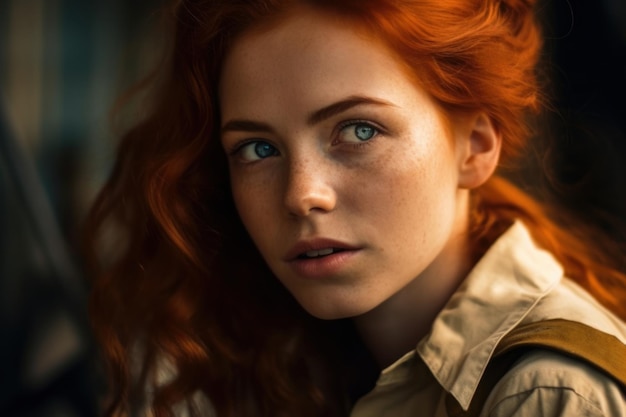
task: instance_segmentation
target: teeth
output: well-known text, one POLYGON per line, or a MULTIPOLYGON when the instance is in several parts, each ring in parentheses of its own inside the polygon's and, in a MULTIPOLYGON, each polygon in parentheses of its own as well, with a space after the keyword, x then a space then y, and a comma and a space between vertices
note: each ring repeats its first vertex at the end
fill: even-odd
POLYGON ((307 251, 306 253, 306 257, 311 258, 328 255, 334 252, 334 248, 326 248, 326 249, 307 251))

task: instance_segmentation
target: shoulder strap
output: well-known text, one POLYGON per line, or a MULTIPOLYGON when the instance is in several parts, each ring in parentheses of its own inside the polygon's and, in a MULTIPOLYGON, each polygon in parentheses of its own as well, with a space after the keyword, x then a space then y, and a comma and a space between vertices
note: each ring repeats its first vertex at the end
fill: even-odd
POLYGON ((533 348, 549 349, 584 361, 595 366, 609 375, 626 388, 626 345, 614 336, 605 333, 581 323, 560 319, 549 320, 521 325, 513 330, 503 338, 496 348, 493 356, 478 386, 468 410, 463 410, 451 394, 447 395, 446 404, 449 417, 478 417, 488 396, 496 384, 520 357, 527 351, 533 348))

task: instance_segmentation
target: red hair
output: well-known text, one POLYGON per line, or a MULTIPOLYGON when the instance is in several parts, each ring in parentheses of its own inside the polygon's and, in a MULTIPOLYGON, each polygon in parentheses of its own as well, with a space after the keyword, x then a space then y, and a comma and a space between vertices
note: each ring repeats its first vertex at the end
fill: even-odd
MULTIPOLYGON (((171 10, 175 28, 171 54, 155 86, 157 93, 148 116, 122 138, 114 171, 94 204, 89 220, 88 239, 95 254, 106 230, 114 230, 116 249, 108 258, 97 262, 91 307, 92 320, 114 383, 107 415, 124 415, 145 399, 157 417, 170 416, 173 405, 190 398, 197 390, 205 393, 220 416, 345 415, 340 399, 331 396, 341 388, 333 385, 333 348, 320 345, 320 335, 344 330, 344 322, 322 323, 308 316, 268 271, 240 223, 230 196, 227 167, 219 142, 219 109, 217 105, 217 86, 223 57, 236 37, 253 26, 279 19, 299 2, 346 17, 357 25, 365 25, 399 55, 446 112, 481 110, 487 112, 503 137, 502 164, 511 165, 526 146, 530 134, 526 117, 543 107, 535 73, 542 41, 530 0, 229 0, 176 0, 171 10), (176 370, 169 381, 157 381, 158 359, 166 358, 176 370), (312 372, 311 357, 328 366, 328 381, 319 380, 312 372), (142 398, 147 387, 154 390, 154 396, 142 398)), ((586 247, 578 236, 551 221, 544 208, 504 179, 496 177, 474 192, 473 221, 477 252, 481 252, 479 242, 493 242, 503 225, 519 217, 527 224, 536 240, 555 254, 569 275, 618 314, 626 318, 626 309, 617 302, 625 297, 624 275, 608 267, 586 247)))

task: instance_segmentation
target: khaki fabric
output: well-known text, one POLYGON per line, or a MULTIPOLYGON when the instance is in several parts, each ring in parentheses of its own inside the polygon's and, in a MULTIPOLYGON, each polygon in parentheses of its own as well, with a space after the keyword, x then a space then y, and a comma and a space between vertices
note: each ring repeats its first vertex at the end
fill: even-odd
MULTIPOLYGON (((519 221, 500 237, 475 267, 433 324, 431 332, 417 347, 382 372, 375 388, 356 403, 350 417, 416 416, 448 417, 445 399, 449 392, 463 408, 468 408, 483 373, 501 339, 515 328, 523 324, 554 319, 563 319, 578 322, 614 336, 624 344, 626 340, 626 325, 572 281, 563 276, 562 268, 550 254, 535 245, 524 225, 519 221)), ((618 385, 608 376, 591 365, 564 355, 537 348, 525 354, 498 383, 490 394, 480 415, 484 417, 538 417, 593 416, 626 417, 626 400, 618 385)))
POLYGON ((607 334, 580 323, 561 319, 553 319, 521 325, 505 336, 499 343, 474 395, 468 410, 464 410, 454 399, 450 394, 446 399, 446 405, 450 417, 478 417, 483 409, 486 400, 500 379, 522 358, 532 350, 540 349, 546 351, 556 352, 565 356, 582 360, 609 375, 626 390, 626 345, 613 336, 607 334), (602 349, 597 348, 602 345, 602 349))
MULTIPOLYGON (((555 319, 563 319, 580 323, 616 337, 622 343, 626 342, 626 325, 572 281, 563 276, 562 268, 550 254, 536 246, 522 222, 517 222, 499 238, 474 268, 434 322, 430 333, 411 351, 382 371, 374 389, 355 403, 350 417, 447 417, 446 396, 451 395, 461 407, 467 409, 473 398, 480 380, 497 346, 504 336, 525 324, 555 319)), ((626 417, 626 399, 616 382, 594 366, 568 356, 543 349, 533 349, 524 354, 497 383, 484 403, 480 417, 626 417)), ((200 394, 194 400, 204 417, 215 416, 209 401, 200 394)), ((157 377, 162 383, 172 377, 173 371, 164 362, 157 377)), ((176 411, 177 417, 189 416, 187 409, 181 405, 176 411)), ((597 349, 608 354, 600 342, 597 349)), ((145 408, 139 415, 150 416, 145 408)))

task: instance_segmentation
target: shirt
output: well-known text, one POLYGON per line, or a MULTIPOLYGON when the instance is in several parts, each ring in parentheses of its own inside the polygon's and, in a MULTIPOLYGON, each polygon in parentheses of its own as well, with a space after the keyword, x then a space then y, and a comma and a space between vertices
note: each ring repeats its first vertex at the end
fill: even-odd
MULTIPOLYGON (((580 322, 617 337, 622 343, 626 342, 626 325, 574 282, 563 275, 563 269, 552 255, 535 244, 523 223, 517 221, 492 246, 476 265, 433 323, 431 332, 410 352, 382 371, 374 389, 356 402, 350 417, 406 417, 410 416, 447 417, 445 398, 449 392, 465 410, 470 403, 479 381, 499 340, 519 324, 559 318, 580 322)), ((555 417, 587 416, 626 417, 626 400, 618 385, 591 365, 552 352, 536 350, 525 355, 495 386, 485 404, 481 417, 555 417)))

